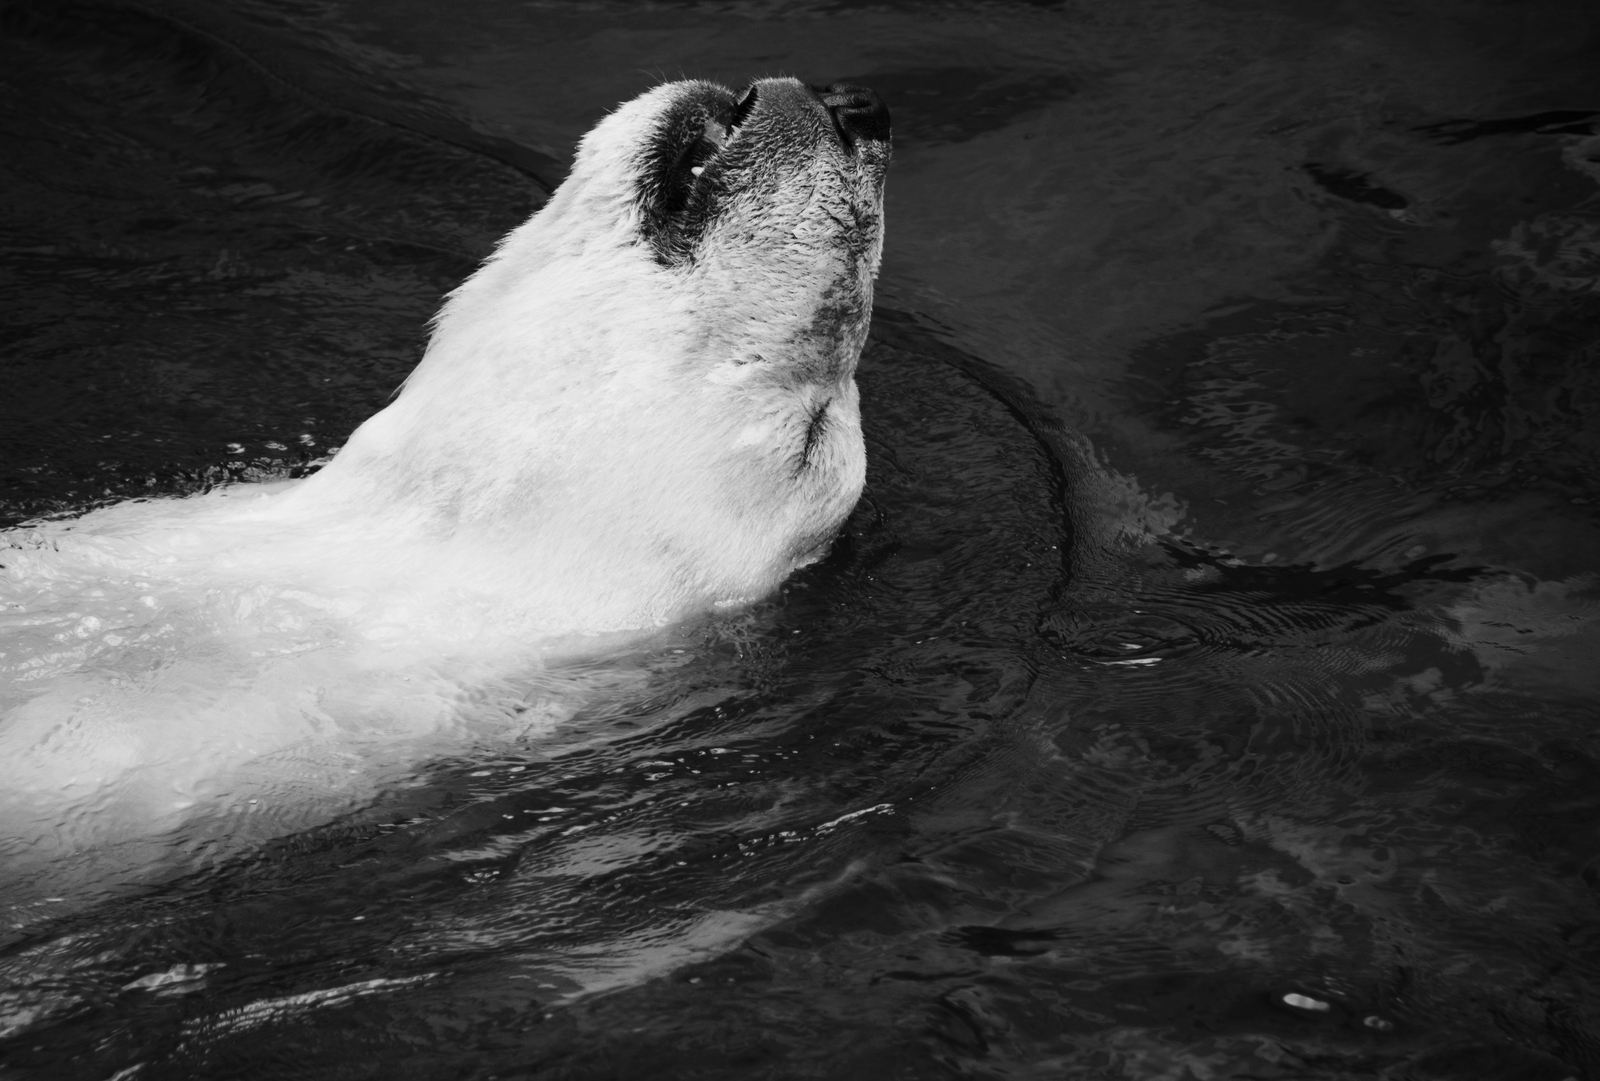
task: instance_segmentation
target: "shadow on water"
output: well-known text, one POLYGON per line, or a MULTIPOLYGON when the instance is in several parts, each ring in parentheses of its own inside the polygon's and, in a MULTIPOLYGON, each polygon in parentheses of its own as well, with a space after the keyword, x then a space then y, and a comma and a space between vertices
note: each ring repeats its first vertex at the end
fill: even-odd
POLYGON ((117 498, 189 490, 199 481, 281 474, 285 466, 314 460, 381 404, 415 361, 415 345, 442 291, 462 279, 502 233, 542 202, 544 183, 526 170, 543 162, 461 145, 468 137, 441 118, 425 124, 381 119, 336 106, 248 58, 224 38, 138 6, 12 3, 4 6, 4 174, 10 203, 4 253, 9 282, 3 328, 8 392, 0 403, 0 495, 10 520, 117 498))
MULTIPOLYGON (((357 815, 67 918, 26 912, 0 958, 8 1071, 53 1078, 985 1076, 1566 1078, 1600 1070, 1594 1031, 1600 767, 1586 748, 1593 700, 1513 677, 1535 638, 1593 646, 1593 600, 1446 553, 1367 560, 1247 561, 1174 529, 1174 514, 1064 428, 1018 379, 955 347, 928 317, 880 309, 860 374, 871 466, 867 492, 831 555, 750 611, 691 627, 637 662, 647 689, 579 716, 554 741, 446 763, 357 815)), ((128 5, 5 7, 7 375, 2 491, 10 518, 306 470, 385 397, 408 368, 438 296, 542 197, 540 160, 517 155, 308 36, 290 47, 256 25, 192 22, 128 5)), ((1256 311, 1209 333, 1208 364, 1286 340, 1276 313, 1256 311)), ((1365 176, 1320 165, 1307 174, 1329 194, 1386 211, 1404 197, 1365 176)), ((1249 469, 1277 434, 1224 413, 1211 450, 1249 469)), ((1148 384, 1193 377, 1191 344, 1175 337, 1146 356, 1148 384)), ((1149 407, 1182 411, 1258 378, 1243 367, 1149 407)), ((921 122, 928 139, 968 138, 931 111, 921 122)), ((1464 412, 1463 446, 1491 438, 1464 412)), ((1355 482, 1384 472, 1377 446, 1355 482)))

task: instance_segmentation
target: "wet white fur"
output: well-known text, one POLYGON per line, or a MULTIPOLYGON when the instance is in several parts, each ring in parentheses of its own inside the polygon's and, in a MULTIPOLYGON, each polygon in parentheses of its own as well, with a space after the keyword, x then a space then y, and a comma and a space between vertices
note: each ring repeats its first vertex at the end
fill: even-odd
MULTIPOLYGON (((132 845, 200 817, 277 816, 258 833, 294 828, 370 791, 416 761, 560 712, 513 713, 511 683, 562 655, 587 652, 714 607, 759 598, 824 546, 858 497, 865 471, 853 374, 865 322, 821 344, 810 331, 827 296, 850 295, 870 309, 882 180, 820 134, 728 207, 688 267, 662 268, 636 233, 639 152, 660 114, 695 86, 669 83, 620 108, 585 138, 569 181, 445 303, 425 357, 393 404, 367 421, 325 469, 303 482, 230 489, 188 499, 130 503, 0 536, 0 876, 115 842, 132 845), (804 433, 820 404, 830 402, 821 440, 803 464, 804 433), (839 229, 870 218, 866 244, 840 244, 839 229), (790 355, 815 363, 818 349, 839 354, 798 379, 790 355)), ((797 84, 776 83, 768 98, 801 93, 797 84)))

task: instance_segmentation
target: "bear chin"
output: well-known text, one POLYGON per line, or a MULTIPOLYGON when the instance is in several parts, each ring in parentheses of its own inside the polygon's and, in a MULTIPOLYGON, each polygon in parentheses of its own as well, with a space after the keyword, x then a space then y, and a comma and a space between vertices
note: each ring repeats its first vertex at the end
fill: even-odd
POLYGON ((0 632, 0 854, 16 882, 68 855, 120 845, 130 867, 151 839, 203 817, 238 824, 266 796, 283 813, 254 827, 258 837, 305 827, 374 792, 426 758, 558 722, 596 683, 548 676, 548 702, 530 713, 508 684, 571 654, 593 654, 695 614, 760 597, 824 550, 860 495, 866 466, 853 372, 866 336, 881 249, 883 182, 889 153, 887 113, 866 91, 769 78, 737 94, 706 81, 667 83, 618 108, 584 138, 568 180, 443 304, 425 355, 394 401, 360 427, 330 464, 304 481, 223 489, 187 499, 133 502, 0 535, 6 624, 0 632))

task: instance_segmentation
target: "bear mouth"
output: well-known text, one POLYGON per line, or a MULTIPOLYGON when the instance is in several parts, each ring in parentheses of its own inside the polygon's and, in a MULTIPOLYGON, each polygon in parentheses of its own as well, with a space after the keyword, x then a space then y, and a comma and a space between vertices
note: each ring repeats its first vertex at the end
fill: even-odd
POLYGON ((789 78, 751 83, 740 96, 715 84, 701 83, 661 116, 642 156, 639 184, 640 228, 660 264, 671 268, 691 262, 699 240, 736 187, 748 186, 754 174, 804 167, 831 150, 844 163, 874 156, 868 148, 880 146, 879 159, 886 161, 890 130, 887 110, 871 91, 839 83, 825 88, 809 87, 789 78), (810 138, 794 137, 804 130, 810 138))

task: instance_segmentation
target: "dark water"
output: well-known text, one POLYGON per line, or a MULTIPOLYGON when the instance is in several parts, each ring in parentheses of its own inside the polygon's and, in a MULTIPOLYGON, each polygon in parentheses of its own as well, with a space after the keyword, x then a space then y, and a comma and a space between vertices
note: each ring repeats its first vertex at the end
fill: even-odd
POLYGON ((831 556, 753 611, 695 627, 640 661, 650 679, 639 700, 575 719, 571 736, 497 759, 435 763, 426 782, 330 826, 84 913, 20 915, 1 956, 4 1078, 1495 1078, 1557 1081, 1600 1074, 1600 580, 1600 13, 1584 3, 674 4, 266 0, 140 4, 6 3, 0 49, 4 391, 0 395, 0 498, 7 520, 308 469, 383 401, 415 360, 436 300, 558 182, 574 139, 609 107, 665 76, 854 78, 883 92, 897 121, 882 302, 861 374, 871 465, 868 492, 831 556))

